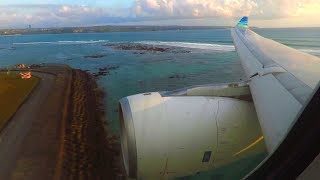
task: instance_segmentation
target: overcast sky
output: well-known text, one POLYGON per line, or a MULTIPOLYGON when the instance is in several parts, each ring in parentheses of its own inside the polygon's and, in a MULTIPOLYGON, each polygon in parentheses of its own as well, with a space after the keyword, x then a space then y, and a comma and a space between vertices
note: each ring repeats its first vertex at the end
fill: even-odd
POLYGON ((118 25, 194 25, 217 26, 233 26, 241 17, 245 15, 249 16, 249 25, 260 27, 320 27, 320 0, 0 0, 0 28, 26 28, 29 24, 33 27, 55 27, 78 26, 107 25, 107 24, 118 25))

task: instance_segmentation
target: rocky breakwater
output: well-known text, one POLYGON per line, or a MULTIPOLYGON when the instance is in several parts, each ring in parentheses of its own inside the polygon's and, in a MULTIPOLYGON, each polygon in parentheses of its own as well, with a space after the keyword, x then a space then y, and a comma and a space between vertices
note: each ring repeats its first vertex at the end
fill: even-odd
POLYGON ((191 53, 191 50, 186 49, 182 48, 165 46, 160 45, 156 45, 137 43, 108 43, 103 46, 110 47, 115 50, 129 50, 134 51, 133 54, 144 54, 148 52, 151 53, 161 53, 165 52, 172 53, 191 53))
POLYGON ((61 179, 124 179, 124 177, 120 162, 120 150, 119 139, 109 133, 104 110, 105 109, 103 101, 105 95, 103 90, 98 87, 93 76, 86 72, 81 70, 72 70, 72 75, 71 94, 68 109, 68 118, 65 124, 64 141, 62 159, 62 168, 61 179))

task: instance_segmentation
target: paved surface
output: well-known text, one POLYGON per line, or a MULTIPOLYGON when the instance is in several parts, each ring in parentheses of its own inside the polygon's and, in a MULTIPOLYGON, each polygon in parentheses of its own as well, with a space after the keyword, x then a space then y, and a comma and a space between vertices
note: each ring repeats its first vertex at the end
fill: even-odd
POLYGON ((113 137, 104 129, 103 118, 104 114, 102 106, 103 92, 98 90, 96 83, 92 77, 84 71, 72 69, 67 66, 50 65, 31 70, 33 74, 41 78, 40 82, 7 125, 0 133, 0 180, 15 179, 31 180, 62 179, 124 179, 120 164, 120 145, 116 142, 117 137, 113 137))
POLYGON ((20 107, 14 116, 0 134, 0 179, 11 179, 12 175, 11 173, 22 150, 23 150, 24 142, 26 136, 30 131, 33 123, 38 117, 38 115, 41 111, 41 107, 43 103, 45 103, 46 99, 52 92, 52 87, 54 86, 55 76, 50 74, 42 73, 33 73, 33 75, 41 78, 38 85, 30 95, 26 102, 20 107))

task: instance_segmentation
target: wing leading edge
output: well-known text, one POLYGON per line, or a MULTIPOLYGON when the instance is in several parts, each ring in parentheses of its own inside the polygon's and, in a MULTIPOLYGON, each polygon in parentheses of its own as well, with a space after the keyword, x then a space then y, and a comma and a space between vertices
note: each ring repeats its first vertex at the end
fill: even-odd
POLYGON ((235 28, 231 29, 231 34, 237 51, 241 60, 241 63, 245 71, 246 77, 251 80, 249 84, 260 123, 267 147, 269 152, 273 151, 281 141, 299 112, 314 90, 320 79, 320 59, 316 57, 299 51, 263 37, 255 33, 248 28, 248 17, 243 17, 235 28))

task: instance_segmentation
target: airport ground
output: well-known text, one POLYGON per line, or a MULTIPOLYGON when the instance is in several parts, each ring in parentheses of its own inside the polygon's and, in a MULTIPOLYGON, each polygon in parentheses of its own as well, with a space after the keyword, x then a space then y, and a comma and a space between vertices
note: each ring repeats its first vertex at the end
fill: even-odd
MULTIPOLYGON (((3 124, 0 133, 0 179, 123 179, 122 169, 120 163, 120 149, 117 137, 115 137, 108 133, 103 104, 104 92, 100 90, 92 76, 84 71, 72 69, 64 65, 47 65, 45 66, 37 66, 30 69, 15 69, 10 72, 11 75, 23 71, 31 71, 35 79, 17 80, 20 83, 11 82, 13 86, 19 86, 16 93, 20 96, 15 96, 18 100, 10 100, 11 96, 5 96, 5 91, 0 92, 0 96, 8 97, 5 103, 13 105, 10 112, 1 107, 0 111, 2 115, 4 113, 9 114, 2 120, 3 124), (12 111, 15 106, 16 110, 12 111), (29 83, 21 84, 29 81, 29 83)), ((1 77, 0 86, 4 87, 6 75, 4 70, 1 77)), ((12 87, 8 86, 6 92, 8 93, 12 87)))
POLYGON ((39 82, 39 78, 35 76, 29 79, 22 79, 18 73, 3 72, 1 73, 0 74, 0 107, 1 111, 0 116, 0 130, 4 127, 8 121, 14 114, 21 104, 26 100, 28 96, 34 88, 35 87, 37 86, 39 82))

